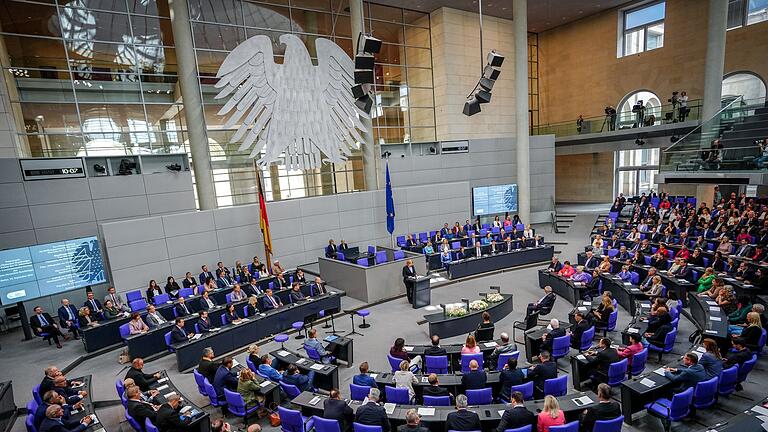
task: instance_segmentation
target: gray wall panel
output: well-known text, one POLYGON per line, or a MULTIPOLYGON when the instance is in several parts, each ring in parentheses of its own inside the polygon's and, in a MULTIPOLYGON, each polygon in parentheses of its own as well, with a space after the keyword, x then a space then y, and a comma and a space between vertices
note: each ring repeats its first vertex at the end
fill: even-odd
POLYGON ((36 228, 42 228, 96 221, 92 201, 71 202, 43 205, 30 206, 29 208, 32 218, 33 223, 36 228))
POLYGON ((114 246, 129 244, 146 241, 159 238, 165 238, 164 234, 162 220, 159 218, 147 217, 123 222, 114 229, 102 233, 103 237, 106 242, 114 246))
POLYGON ((83 178, 76 178, 53 181, 48 181, 44 180, 24 182, 24 187, 26 192, 29 205, 33 205, 59 203, 65 203, 77 201, 84 201, 92 199, 90 190, 87 179, 83 178))
POLYGON ((346 194, 337 195, 338 208, 339 212, 343 212, 349 210, 370 208, 374 207, 374 200, 372 194, 367 194, 350 193, 346 194))
POLYGON ((112 219, 116 219, 138 217, 144 217, 149 215, 149 210, 146 196, 142 195, 138 196, 129 196, 117 198, 106 198, 93 201, 96 218, 97 220, 106 221, 112 219))
POLYGON ((337 201, 335 198, 325 197, 317 197, 315 198, 311 198, 299 200, 301 209, 301 215, 305 217, 313 217, 325 214, 336 214, 338 211, 337 201))
POLYGON ((0 183, 0 197, 3 197, 0 201, 0 208, 4 208, 24 206, 28 205, 23 183, 0 183))
POLYGON ((38 228, 35 230, 38 244, 61 241, 81 237, 96 236, 98 232, 97 222, 85 222, 83 223, 79 223, 46 228, 38 228))
POLYGON ((235 247, 255 243, 261 241, 261 234, 258 225, 251 225, 232 228, 216 229, 219 250, 224 250, 235 247))
POLYGON ((145 188, 148 194, 157 194, 175 192, 189 191, 192 184, 191 172, 181 172, 177 173, 168 173, 148 174, 142 176, 144 180, 145 188))
POLYGON ((169 237, 181 236, 193 233, 197 233, 211 231, 215 229, 213 215, 211 211, 203 211, 199 212, 189 212, 172 215, 162 216, 165 235, 169 237))
POLYGON ((189 191, 173 192, 150 195, 147 195, 147 199, 149 207, 149 212, 154 215, 165 214, 174 214, 179 212, 195 210, 194 192, 190 190, 189 191))
POLYGON ((259 225, 259 214, 257 210, 255 213, 253 208, 249 206, 233 206, 235 207, 224 208, 214 213, 215 228, 220 229, 238 227, 249 225, 259 225))
POLYGON ((115 261, 110 261, 111 267, 113 271, 159 261, 167 261, 169 257, 166 248, 165 239, 155 239, 146 242, 130 244, 122 246, 118 246, 110 249, 110 259, 115 261))
POLYGON ((23 180, 20 167, 19 160, 12 158, 0 158, 0 183, 22 182, 23 180))
POLYGON ((216 231, 208 231, 200 233, 189 234, 173 237, 167 237, 166 241, 167 245, 169 258, 176 258, 191 255, 202 252, 213 251, 218 251, 218 244, 216 231))
POLYGON ((137 289, 146 290, 149 285, 150 279, 156 279, 157 283, 162 287, 165 285, 166 277, 171 274, 171 269, 167 260, 144 264, 140 266, 113 271, 112 274, 111 285, 115 286, 117 291, 124 292, 137 289))
POLYGON ((145 195, 146 193, 142 176, 132 175, 130 176, 109 176, 92 178, 88 179, 88 182, 92 198, 96 200, 104 198, 110 198, 141 195, 145 195))
POLYGON ((3 249, 9 249, 29 246, 37 244, 36 238, 34 230, 24 230, 0 234, 0 243, 3 249))

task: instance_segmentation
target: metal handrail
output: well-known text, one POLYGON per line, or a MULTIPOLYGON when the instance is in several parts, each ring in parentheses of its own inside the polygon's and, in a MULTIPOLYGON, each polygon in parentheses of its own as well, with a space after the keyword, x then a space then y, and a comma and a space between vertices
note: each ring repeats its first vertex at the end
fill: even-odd
POLYGON ((743 95, 740 95, 724 107, 717 111, 713 116, 706 120, 701 122, 698 126, 687 133, 668 147, 663 150, 665 152, 669 151, 673 147, 685 139, 697 130, 701 130, 706 123, 723 113, 725 110, 729 109, 732 105, 738 101, 743 101, 743 95))

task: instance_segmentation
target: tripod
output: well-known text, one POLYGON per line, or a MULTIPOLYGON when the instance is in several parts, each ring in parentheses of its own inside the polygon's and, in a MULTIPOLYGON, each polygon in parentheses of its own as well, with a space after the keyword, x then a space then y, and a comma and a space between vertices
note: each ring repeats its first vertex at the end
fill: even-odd
POLYGON ((608 114, 606 114, 604 118, 604 120, 601 126, 600 132, 604 132, 603 131, 606 125, 609 125, 609 131, 610 129, 609 121, 610 115, 608 114))

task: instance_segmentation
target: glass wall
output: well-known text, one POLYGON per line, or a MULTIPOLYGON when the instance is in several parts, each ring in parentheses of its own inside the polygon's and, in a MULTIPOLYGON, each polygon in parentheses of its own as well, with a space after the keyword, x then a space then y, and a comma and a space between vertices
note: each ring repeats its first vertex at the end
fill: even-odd
POLYGON ((648 193, 651 189, 655 189, 655 177, 658 173, 659 157, 660 151, 657 147, 647 149, 638 149, 634 150, 618 151, 616 159, 617 163, 616 170, 616 188, 615 195, 622 193, 626 196, 630 196, 639 195, 643 193, 648 193))
MULTIPOLYGON (((189 152, 182 98, 177 82, 176 57, 167 0, 7 0, 0 3, 0 50, 9 53, 2 63, 22 146, 28 156, 57 156, 189 152)), ((229 143, 239 124, 226 128, 226 117, 217 115, 223 101, 214 100, 217 70, 229 52, 248 37, 264 34, 272 39, 276 63, 283 63, 284 48, 278 41, 280 34, 293 33, 301 37, 315 63, 315 40, 320 37, 332 39, 352 57, 353 47, 348 0, 188 0, 192 30, 216 191, 219 207, 256 201, 255 168, 248 152, 238 152, 240 142, 229 143)), ((375 108, 373 112, 374 139, 379 143, 420 142, 436 140, 429 15, 365 2, 364 7, 366 30, 385 43, 376 58, 375 108)), ((364 187, 360 150, 356 150, 345 164, 324 166, 317 170, 291 171, 279 166, 261 168, 267 199, 276 200, 360 190, 364 187)))

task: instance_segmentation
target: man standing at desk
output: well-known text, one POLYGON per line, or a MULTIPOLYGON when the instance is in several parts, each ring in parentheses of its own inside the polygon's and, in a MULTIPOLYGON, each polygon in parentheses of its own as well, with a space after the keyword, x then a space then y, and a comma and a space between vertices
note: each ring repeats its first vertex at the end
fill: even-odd
POLYGON ((415 283, 414 280, 416 276, 416 272, 413 263, 412 259, 408 259, 405 265, 402 270, 403 282, 405 286, 407 298, 409 303, 412 304, 413 302, 413 292, 415 283))
POLYGON ((481 430, 481 426, 479 417, 477 413, 467 410, 468 403, 467 396, 463 394, 459 394, 456 398, 456 411, 449 413, 446 419, 446 430, 453 431, 476 431, 481 430))

